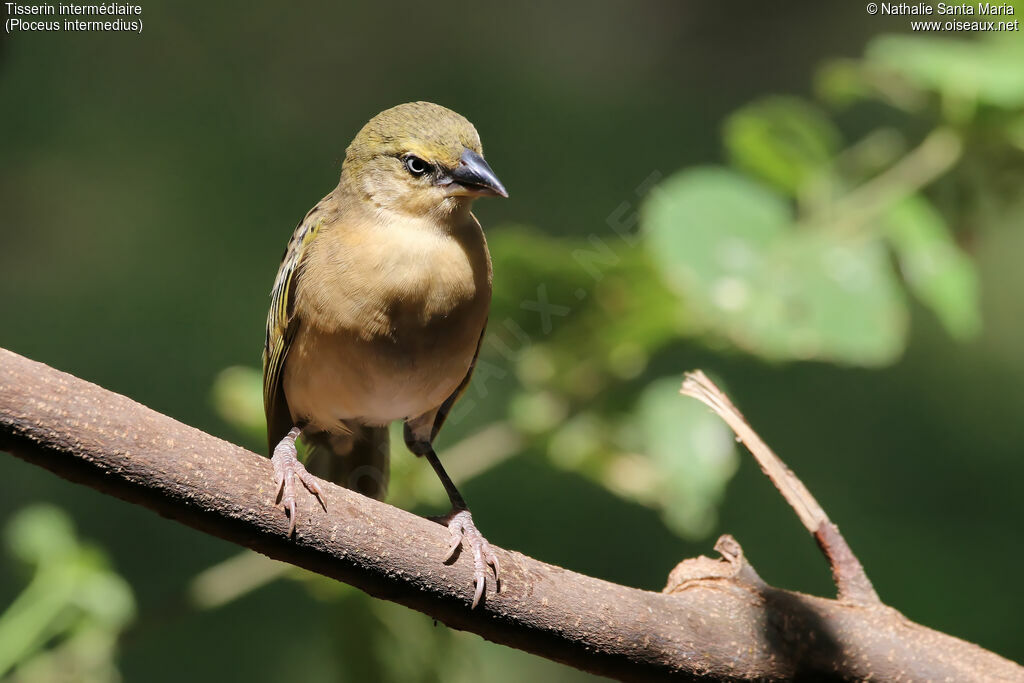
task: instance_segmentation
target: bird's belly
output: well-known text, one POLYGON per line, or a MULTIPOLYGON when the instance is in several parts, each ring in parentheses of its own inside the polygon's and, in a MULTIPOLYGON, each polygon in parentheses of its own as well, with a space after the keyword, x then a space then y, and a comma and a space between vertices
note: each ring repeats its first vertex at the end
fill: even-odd
POLYGON ((342 331, 325 332, 315 329, 300 329, 287 358, 284 370, 284 390, 293 419, 323 430, 336 429, 340 420, 355 420, 368 425, 384 425, 393 421, 419 416, 436 408, 452 394, 466 375, 474 355, 482 326, 482 321, 477 325, 441 325, 436 329, 425 328, 407 331, 391 337, 361 338, 359 334, 342 331))

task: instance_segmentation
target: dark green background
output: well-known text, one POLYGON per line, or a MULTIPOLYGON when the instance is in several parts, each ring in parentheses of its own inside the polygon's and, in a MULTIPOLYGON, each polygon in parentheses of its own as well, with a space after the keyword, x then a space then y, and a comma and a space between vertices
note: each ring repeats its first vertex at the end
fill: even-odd
MULTIPOLYGON (((861 3, 623 2, 438 4, 144 2, 142 34, 5 34, 0 75, 0 345, 117 391, 187 423, 238 442, 240 435, 217 418, 208 399, 213 378, 226 365, 258 365, 268 293, 282 249, 297 219, 335 184, 346 144, 368 117, 399 102, 426 98, 453 108, 473 121, 512 199, 478 204, 483 225, 526 224, 552 235, 606 234, 608 214, 651 174, 720 159, 719 127, 728 112, 763 93, 808 93, 816 65, 828 57, 859 56, 869 38, 907 23, 867 16, 861 3)), ((1003 229, 988 232, 970 248, 982 275, 984 333, 969 344, 950 341, 929 312, 915 307, 910 346, 901 362, 880 370, 844 369, 817 363, 775 365, 686 343, 652 360, 666 374, 700 366, 718 373, 753 424, 812 490, 846 534, 884 600, 914 620, 1023 660, 1021 588, 1024 373, 1023 236, 1013 215, 1003 229)), ((314 600, 300 584, 281 581, 221 610, 193 613, 179 607, 186 584, 197 572, 237 552, 237 548, 4 456, 0 460, 0 521, 27 503, 47 499, 69 509, 82 535, 103 545, 136 591, 141 615, 123 643, 119 665, 127 681, 284 680, 305 669, 309 681, 375 674, 359 663, 363 602, 314 600)), ((715 535, 695 544, 676 539, 653 511, 625 503, 594 484, 527 456, 511 460, 468 484, 465 492, 490 540, 540 559, 637 587, 659 590, 676 561, 710 551, 715 535)), ((830 595, 828 570, 814 544, 752 462, 745 458, 728 491, 716 533, 733 533, 766 581, 788 588, 830 595)), ((26 579, 9 562, 0 566, 0 605, 12 599, 26 579)), ((489 667, 521 667, 528 657, 487 649, 489 667)), ((530 675, 552 678, 561 670, 551 664, 530 675)), ((394 657, 407 645, 394 638, 394 657)))

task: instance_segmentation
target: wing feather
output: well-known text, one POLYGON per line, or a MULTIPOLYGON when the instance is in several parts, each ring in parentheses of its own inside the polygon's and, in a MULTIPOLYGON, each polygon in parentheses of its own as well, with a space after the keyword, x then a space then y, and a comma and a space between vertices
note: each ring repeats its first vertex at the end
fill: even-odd
POLYGON ((296 228, 284 253, 271 294, 271 304, 267 319, 265 343, 263 355, 263 397, 268 429, 268 443, 271 453, 276 445, 293 426, 282 383, 284 366, 291 343, 299 326, 299 320, 293 315, 296 288, 303 261, 326 216, 323 206, 330 195, 309 212, 296 228))

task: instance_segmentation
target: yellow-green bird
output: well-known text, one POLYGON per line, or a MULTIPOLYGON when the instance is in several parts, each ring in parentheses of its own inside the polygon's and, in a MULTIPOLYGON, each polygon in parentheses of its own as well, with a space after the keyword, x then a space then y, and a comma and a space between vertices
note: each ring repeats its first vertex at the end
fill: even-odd
POLYGON ((380 499, 386 491, 389 453, 387 425, 402 419, 407 447, 433 465, 454 507, 447 519, 451 540, 448 558, 464 543, 474 556, 475 608, 484 591, 487 565, 498 575, 498 559, 475 526, 465 502, 441 464, 431 445, 452 407, 469 383, 487 320, 491 296, 491 262, 482 228, 469 209, 479 196, 509 196, 483 157, 479 134, 467 119, 444 107, 426 101, 398 105, 371 118, 348 147, 338 186, 307 213, 292 235, 273 286, 263 359, 265 408, 269 442, 278 488, 278 501, 290 515, 289 536, 296 522, 296 479, 320 499, 319 481, 297 459, 295 441, 300 435, 311 448, 309 468, 345 486, 380 499))

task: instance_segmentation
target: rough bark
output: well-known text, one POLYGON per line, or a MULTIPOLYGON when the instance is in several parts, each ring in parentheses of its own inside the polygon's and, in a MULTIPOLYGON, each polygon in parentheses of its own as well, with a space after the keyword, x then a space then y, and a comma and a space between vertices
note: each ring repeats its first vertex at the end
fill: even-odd
POLYGON ((637 590, 582 575, 498 548, 503 577, 500 594, 491 591, 477 610, 468 609, 473 589, 471 561, 465 555, 443 565, 448 533, 441 525, 335 486, 325 486, 326 513, 311 503, 303 506, 294 539, 286 538, 288 519, 273 503, 273 475, 269 460, 185 425, 95 385, 0 349, 0 448, 72 480, 151 509, 164 516, 281 560, 354 585, 374 596, 406 605, 459 629, 589 671, 625 680, 841 680, 1024 680, 1023 668, 975 645, 910 622, 893 608, 820 598, 773 588, 761 582, 734 540, 724 536, 717 546, 724 559, 695 558, 674 568, 664 593, 637 590))
POLYGON ((726 422, 754 457, 764 473, 774 485, 821 548, 829 562, 840 601, 871 607, 882 604, 862 566, 836 525, 832 523, 821 506, 802 482, 765 443, 723 392, 700 370, 686 374, 679 393, 698 399, 707 405, 726 422))

